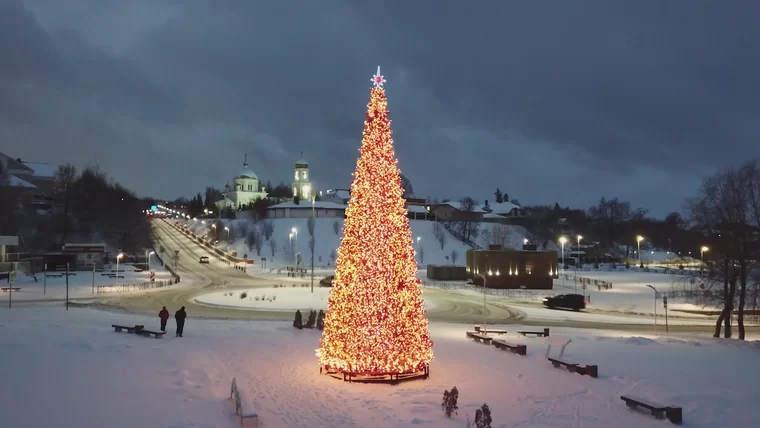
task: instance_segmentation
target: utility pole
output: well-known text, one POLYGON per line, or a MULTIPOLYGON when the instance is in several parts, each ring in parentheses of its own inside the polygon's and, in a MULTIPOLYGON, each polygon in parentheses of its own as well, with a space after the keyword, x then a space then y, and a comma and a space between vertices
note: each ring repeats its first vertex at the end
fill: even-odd
POLYGON ((68 312, 69 306, 69 263, 67 263, 66 266, 66 309, 68 312))

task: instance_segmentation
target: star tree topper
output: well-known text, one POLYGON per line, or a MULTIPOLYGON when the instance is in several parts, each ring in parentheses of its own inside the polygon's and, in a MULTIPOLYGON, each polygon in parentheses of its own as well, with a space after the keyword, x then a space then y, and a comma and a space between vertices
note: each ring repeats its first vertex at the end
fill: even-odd
POLYGON ((372 77, 371 81, 372 81, 374 86, 377 87, 383 87, 383 86, 386 81, 386 80, 383 75, 380 74, 380 66, 378 66, 377 71, 377 73, 372 77))

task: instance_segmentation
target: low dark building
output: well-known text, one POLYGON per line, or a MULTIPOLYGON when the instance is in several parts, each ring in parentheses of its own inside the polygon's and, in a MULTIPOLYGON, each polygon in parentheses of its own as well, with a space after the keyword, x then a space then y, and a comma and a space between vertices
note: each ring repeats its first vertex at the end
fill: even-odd
POLYGON ((438 280, 467 280, 468 277, 465 266, 445 265, 427 265, 427 278, 438 280))
POLYGON ((532 289, 553 289, 553 279, 558 278, 559 265, 556 251, 540 251, 503 249, 499 246, 494 246, 487 250, 469 250, 466 254, 466 263, 467 273, 476 285, 483 285, 483 275, 486 279, 486 287, 490 288, 513 289, 521 288, 532 289))

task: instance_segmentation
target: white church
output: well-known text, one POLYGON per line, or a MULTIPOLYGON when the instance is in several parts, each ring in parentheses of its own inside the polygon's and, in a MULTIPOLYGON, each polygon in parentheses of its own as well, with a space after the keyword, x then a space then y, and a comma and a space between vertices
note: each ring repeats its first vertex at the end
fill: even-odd
MULTIPOLYGON (((225 186, 225 190, 223 194, 223 199, 219 200, 215 204, 220 211, 227 208, 235 210, 240 209, 254 202, 258 199, 267 198, 268 194, 265 188, 254 171, 250 170, 246 154, 243 166, 243 171, 234 177, 232 187, 228 182, 225 186)), ((293 194, 301 199, 310 199, 312 195, 312 186, 309 180, 308 162, 303 157, 296 162, 295 166, 293 188, 293 194)))

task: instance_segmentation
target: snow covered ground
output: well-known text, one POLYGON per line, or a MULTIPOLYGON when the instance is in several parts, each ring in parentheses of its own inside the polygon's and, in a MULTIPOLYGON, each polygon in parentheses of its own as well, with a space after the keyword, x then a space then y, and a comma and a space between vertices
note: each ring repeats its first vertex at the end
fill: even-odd
POLYGON ((319 331, 295 330, 288 323, 195 320, 190 312, 184 338, 150 339, 113 331, 110 324, 141 324, 156 328, 158 319, 75 308, 68 311, 59 308, 35 307, 0 311, 0 359, 3 363, 0 425, 11 427, 109 428, 132 427, 239 427, 229 397, 230 380, 236 376, 239 386, 248 391, 264 428, 374 427, 464 427, 466 417, 485 402, 491 407, 494 427, 538 427, 629 428, 665 426, 646 413, 630 411, 618 397, 622 394, 633 394, 667 404, 683 406, 685 426, 703 428, 755 426, 760 414, 755 398, 759 376, 755 366, 760 354, 760 343, 687 336, 673 337, 629 337, 623 333, 552 329, 552 335, 567 334, 574 340, 565 351, 566 358, 599 365, 598 380, 553 368, 544 358, 544 339, 510 338, 528 344, 527 358, 468 341, 463 335, 467 325, 430 324, 436 350, 430 378, 397 386, 349 384, 319 374, 314 351, 319 345, 319 331), (443 415, 440 404, 443 391, 457 385, 459 392, 459 413, 449 420, 443 415))
MULTIPOLYGON (((115 263, 112 268, 106 265, 107 272, 99 272, 85 271, 72 271, 68 281, 69 298, 76 298, 98 296, 98 287, 105 286, 105 288, 100 288, 100 292, 112 293, 121 286, 140 284, 149 282, 149 271, 136 272, 134 266, 127 264, 120 264, 118 275, 124 278, 110 278, 104 274, 115 274, 115 263)), ((48 272, 47 277, 44 272, 36 274, 36 283, 33 277, 24 275, 18 275, 14 287, 21 287, 21 291, 13 291, 12 300, 64 299, 66 295, 66 277, 64 272, 48 272)), ((157 263, 153 263, 152 268, 156 272, 154 286, 161 282, 168 282, 171 278, 171 274, 157 263)), ((0 294, 0 303, 7 302, 9 295, 5 292, 0 294)))
MULTIPOLYGON (((231 247, 240 256, 247 254, 259 263, 261 257, 267 257, 267 266, 271 268, 288 266, 291 260, 288 256, 290 246, 295 249, 290 254, 301 253, 302 263, 310 265, 311 255, 309 248, 308 219, 292 218, 267 219, 275 226, 271 239, 262 245, 260 256, 256 255, 256 251, 247 247, 244 238, 239 237, 231 247), (297 232, 291 240, 289 236, 294 227, 297 232), (270 242, 274 242, 275 250, 273 255, 270 242)), ((458 264, 464 264, 466 250, 471 248, 444 230, 445 240, 443 247, 436 239, 433 230, 435 222, 422 220, 410 220, 410 225, 420 268, 424 268, 427 264, 453 264, 452 252, 458 264)), ((343 219, 317 218, 315 222, 315 265, 319 267, 334 266, 335 262, 331 257, 340 245, 340 240, 342 235, 343 219)), ((206 222, 187 220, 185 223, 197 234, 202 235, 210 231, 210 223, 206 222)), ((508 226, 511 231, 509 235, 509 242, 513 242, 517 245, 522 245, 525 229, 518 226, 508 226)), ((232 224, 233 230, 239 225, 250 220, 222 220, 227 224, 232 224)), ((221 230, 218 235, 221 241, 226 241, 226 232, 221 230)), ((219 249, 227 250, 227 244, 220 244, 219 249)))
MULTIPOLYGON (((196 297, 195 302, 203 304, 239 308, 275 311, 316 310, 327 310, 327 304, 331 288, 315 286, 313 294, 308 284, 295 285, 276 288, 258 288, 247 290, 239 290, 223 292, 215 292, 196 297)), ((424 305, 427 310, 435 307, 433 302, 425 300, 424 305)))

